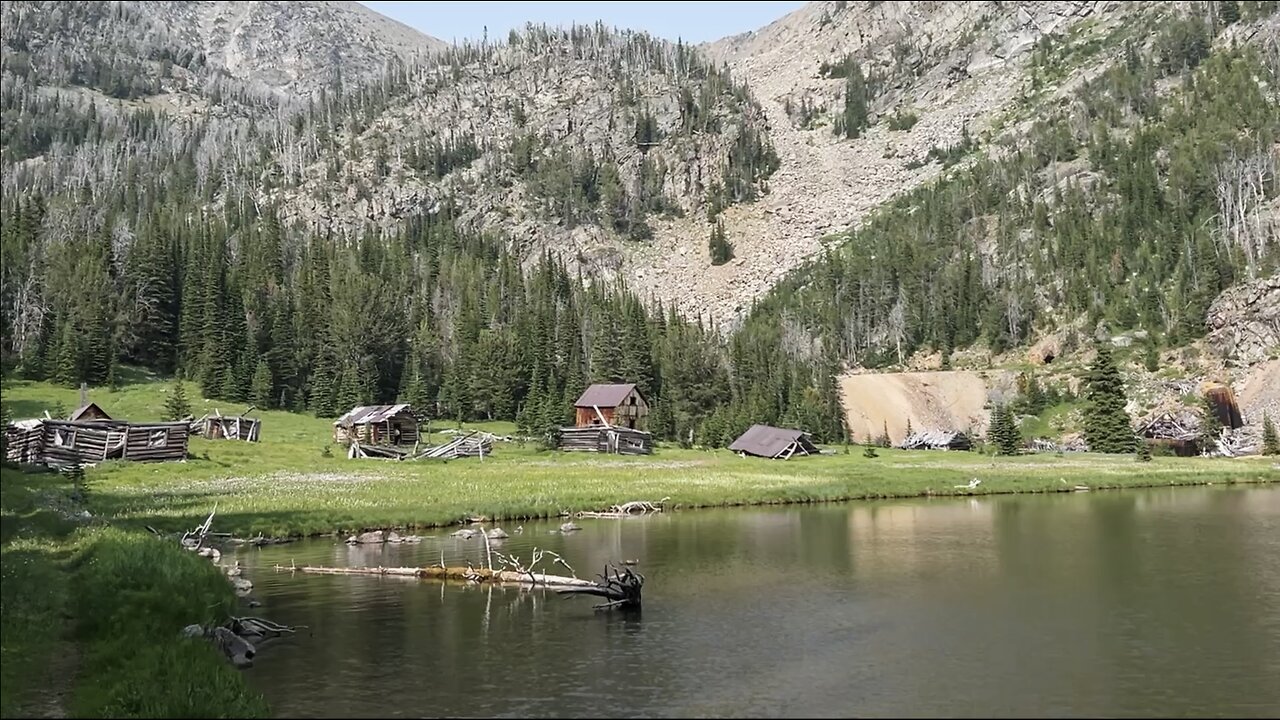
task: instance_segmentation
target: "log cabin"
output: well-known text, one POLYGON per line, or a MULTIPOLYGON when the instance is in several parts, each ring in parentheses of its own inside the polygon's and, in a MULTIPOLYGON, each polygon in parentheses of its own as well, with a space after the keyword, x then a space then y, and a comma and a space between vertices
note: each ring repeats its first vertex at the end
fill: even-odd
POLYGON ((635 384, 593 384, 586 389, 575 404, 576 426, 582 428, 588 427, 611 426, 636 430, 645 430, 649 408, 647 402, 635 384))
POLYGON ((353 439, 364 445, 413 445, 419 440, 418 421, 408 404, 364 406, 354 408, 334 422, 334 443, 348 445, 353 439))

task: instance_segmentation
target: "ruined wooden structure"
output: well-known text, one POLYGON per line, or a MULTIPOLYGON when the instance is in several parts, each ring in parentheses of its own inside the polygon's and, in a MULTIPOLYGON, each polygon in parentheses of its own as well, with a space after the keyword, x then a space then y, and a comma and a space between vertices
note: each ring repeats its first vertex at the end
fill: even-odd
POLYGON ((334 422, 334 443, 349 445, 354 441, 362 445, 413 446, 419 441, 418 419, 407 403, 395 405, 363 406, 354 408, 334 422))
POLYGON ((206 415, 191 422, 191 432, 207 439, 214 440, 223 439, 250 442, 258 442, 260 438, 261 419, 245 417, 255 408, 250 407, 240 416, 224 416, 216 409, 214 416, 206 415))
POLYGON ((789 459, 795 455, 815 455, 821 452, 812 441, 809 434, 801 430, 781 428, 756 424, 741 435, 729 446, 730 450, 744 457, 748 455, 773 459, 789 459))
POLYGON ((1202 421, 1196 411, 1179 405, 1167 404, 1139 421, 1135 430, 1136 435, 1149 445, 1166 447, 1175 455, 1187 457, 1199 455, 1201 450, 1200 436, 1202 421))
POLYGON ((635 430, 645 430, 649 408, 647 402, 635 384, 593 384, 587 388, 575 403, 576 418, 575 427, 588 427, 611 426, 635 430))
POLYGON ((492 448, 495 436, 485 432, 472 432, 437 446, 421 447, 415 444, 411 449, 400 446, 384 446, 363 444, 358 440, 353 440, 348 449, 348 459, 367 458, 402 460, 441 459, 455 459, 465 457, 484 457, 492 454, 492 448))
POLYGON ((47 419, 38 419, 11 423, 6 428, 6 459, 13 462, 61 467, 92 464, 113 459, 140 461, 169 461, 184 460, 187 456, 189 425, 185 422, 134 423, 112 420, 66 421, 47 419))
POLYGON ((897 446, 901 449, 917 450, 921 449, 938 450, 971 450, 973 446, 970 438, 965 433, 955 430, 923 430, 913 432, 897 446))
POLYGON ((559 449, 567 451, 594 452, 612 454, 651 454, 653 447, 652 437, 650 433, 623 427, 603 426, 594 427, 571 427, 561 428, 558 444, 559 449))

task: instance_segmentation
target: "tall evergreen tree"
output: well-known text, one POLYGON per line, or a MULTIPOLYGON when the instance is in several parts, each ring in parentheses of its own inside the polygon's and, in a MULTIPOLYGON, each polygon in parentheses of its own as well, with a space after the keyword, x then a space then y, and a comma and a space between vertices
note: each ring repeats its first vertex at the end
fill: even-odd
POLYGON ((1269 456, 1280 455, 1280 437, 1277 436, 1277 431, 1273 422, 1265 412, 1263 418, 1262 441, 1262 453, 1269 456))
POLYGON ((1134 450, 1135 442, 1130 419, 1125 410, 1126 400, 1123 381, 1106 340, 1097 342, 1095 360, 1085 378, 1085 398, 1088 404, 1084 416, 1084 434, 1090 449, 1095 452, 1112 453, 1128 453, 1134 450))

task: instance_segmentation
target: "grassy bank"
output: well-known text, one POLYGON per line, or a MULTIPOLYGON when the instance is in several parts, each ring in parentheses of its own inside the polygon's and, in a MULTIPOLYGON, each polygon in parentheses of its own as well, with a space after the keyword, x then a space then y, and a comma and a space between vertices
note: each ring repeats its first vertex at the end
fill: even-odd
MULTIPOLYGON (((662 447, 650 457, 611 457, 550 452, 513 443, 498 443, 492 457, 442 462, 399 463, 375 460, 350 461, 331 443, 332 421, 283 412, 264 412, 261 444, 193 439, 188 462, 161 464, 110 462, 89 471, 91 512, 124 527, 192 528, 217 504, 219 530, 241 534, 298 535, 381 527, 418 527, 453 523, 467 517, 520 518, 552 516, 564 511, 602 508, 623 500, 669 498, 677 508, 909 496, 1063 491, 1083 484, 1093 489, 1280 480, 1280 472, 1269 459, 1159 458, 1138 464, 1133 457, 1090 454, 1044 455, 998 458, 980 454, 881 450, 876 458, 863 458, 861 450, 782 462, 738 457, 730 453, 662 447), (974 491, 963 488, 973 477, 982 481, 974 491)), ((113 393, 96 391, 90 397, 118 417, 140 420, 160 418, 167 386, 142 381, 113 393)), ((14 383, 5 388, 15 416, 36 415, 51 402, 74 406, 75 391, 34 383, 14 383)), ((197 399, 197 415, 217 407, 225 413, 240 409, 197 399)), ((508 422, 480 426, 505 434, 515 430, 508 422)))
POLYGON ((180 637, 184 625, 213 623, 231 614, 235 601, 233 590, 210 563, 148 534, 109 528, 74 518, 79 509, 69 486, 58 474, 25 474, 7 468, 0 470, 0 523, 4 536, 0 546, 0 658, 0 715, 6 717, 39 716, 115 717, 265 717, 265 701, 247 689, 239 673, 206 640, 180 637))

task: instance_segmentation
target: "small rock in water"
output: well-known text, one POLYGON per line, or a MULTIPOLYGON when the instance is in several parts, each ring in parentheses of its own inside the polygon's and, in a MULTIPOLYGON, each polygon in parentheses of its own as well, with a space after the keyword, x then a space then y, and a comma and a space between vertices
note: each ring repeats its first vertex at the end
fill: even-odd
POLYGON ((234 588, 237 594, 244 595, 251 591, 253 587, 252 582, 244 578, 236 577, 231 579, 234 588))
POLYGON ((582 528, 576 524, 572 522, 565 522, 560 527, 560 532, 566 533, 580 530, 582 528))
POLYGON ((400 542, 406 544, 420 543, 422 539, 420 536, 412 535, 400 537, 400 542))
POLYGON ((640 561, 637 559, 629 559, 624 561, 623 565, 629 566, 638 565, 640 561))
POLYGON ((494 528, 488 531, 487 536, 489 539, 496 540, 507 539, 509 536, 502 528, 494 528))
POLYGON ((250 608, 256 608, 261 606, 263 604, 255 599, 249 599, 247 605, 250 608))
POLYGON ((396 531, 391 531, 386 534, 385 542, 390 543, 399 543, 403 541, 403 539, 396 531))
POLYGON ((384 532, 379 530, 362 533, 356 538, 356 542, 360 544, 379 544, 384 542, 384 532))
POLYGON ((455 537, 463 539, 469 539, 478 534, 478 531, 471 529, 464 528, 452 533, 452 537, 455 537))

